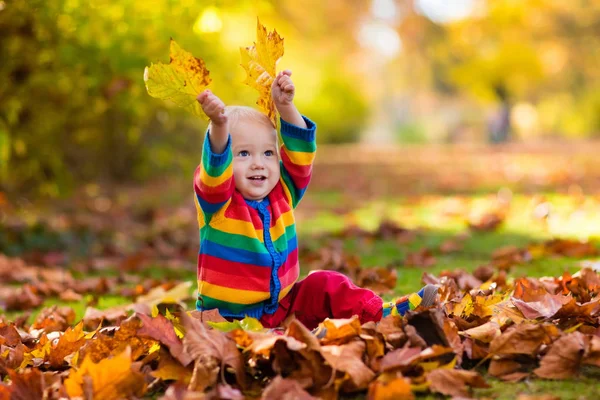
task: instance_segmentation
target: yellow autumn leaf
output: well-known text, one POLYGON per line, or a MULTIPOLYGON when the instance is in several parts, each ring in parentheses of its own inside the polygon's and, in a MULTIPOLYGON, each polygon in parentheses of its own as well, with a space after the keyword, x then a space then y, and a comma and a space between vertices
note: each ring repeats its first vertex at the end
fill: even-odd
POLYGON ((277 127, 277 112, 271 97, 271 86, 276 75, 276 63, 284 55, 283 38, 274 30, 268 33, 266 29, 257 18, 257 40, 251 47, 241 47, 241 64, 247 73, 247 77, 244 83, 260 92, 257 104, 262 112, 267 115, 275 127, 277 127))
POLYGON ((85 358, 81 366, 78 370, 71 370, 69 377, 65 380, 64 384, 68 394, 71 398, 84 396, 84 386, 91 380, 92 396, 95 400, 110 399, 127 398, 131 396, 141 396, 145 390, 145 383, 143 375, 131 369, 131 350, 128 346, 123 352, 112 358, 102 360, 96 364, 88 357, 85 358))
POLYGON ((206 117, 200 105, 196 100, 197 95, 203 91, 212 82, 203 60, 195 57, 190 53, 184 50, 171 38, 170 47, 170 64, 157 63, 145 68, 144 75, 144 81, 149 95, 162 100, 169 100, 197 116, 206 117))

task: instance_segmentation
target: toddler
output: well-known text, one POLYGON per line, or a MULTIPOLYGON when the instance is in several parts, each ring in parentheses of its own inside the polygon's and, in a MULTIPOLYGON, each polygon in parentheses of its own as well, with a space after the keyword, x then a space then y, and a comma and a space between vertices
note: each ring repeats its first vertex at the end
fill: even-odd
POLYGON ((259 319, 266 328, 278 327, 291 313, 311 330, 326 318, 348 318, 357 314, 362 322, 377 321, 395 309, 401 314, 418 305, 431 305, 438 290, 433 286, 427 286, 418 293, 384 305, 382 299, 369 290, 357 287, 344 275, 331 271, 315 271, 299 282, 299 266, 294 211, 304 194, 310 180, 316 148, 315 136, 316 126, 311 120, 301 115, 294 104, 295 87, 291 79, 291 72, 287 70, 276 75, 271 88, 272 98, 280 117, 282 145, 279 150, 277 133, 268 117, 252 108, 236 106, 225 107, 224 103, 208 89, 196 97, 210 121, 203 147, 201 162, 194 173, 194 187, 200 235, 200 249, 198 257, 198 291, 197 310, 218 309, 222 317, 240 319, 249 316, 259 319))

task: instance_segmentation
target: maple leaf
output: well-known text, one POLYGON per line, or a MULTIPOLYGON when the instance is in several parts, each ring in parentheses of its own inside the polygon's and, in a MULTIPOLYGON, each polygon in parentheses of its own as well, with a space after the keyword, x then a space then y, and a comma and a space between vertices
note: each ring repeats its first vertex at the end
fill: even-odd
POLYGON ((211 82, 208 71, 203 60, 195 57, 190 53, 184 50, 171 38, 170 45, 170 64, 157 63, 145 68, 144 73, 144 80, 148 94, 153 97, 163 100, 169 100, 197 116, 206 117, 200 105, 196 100, 196 96, 202 92, 211 82))
POLYGON ((393 292, 393 290, 396 286, 397 277, 397 273, 395 269, 393 269, 378 267, 380 268, 361 268, 356 279, 356 284, 360 287, 371 290, 380 295, 393 292))
POLYGON ((14 324, 5 324, 0 322, 0 345, 6 345, 14 348, 17 344, 21 343, 21 338, 14 324))
POLYGON ((551 343, 553 337, 558 336, 558 328, 553 325, 543 325, 527 324, 522 324, 509 327, 503 334, 493 339, 490 344, 490 353, 496 355, 507 355, 518 354, 531 355, 535 354, 542 344, 547 344, 551 343))
POLYGON ((66 332, 60 337, 56 345, 49 354, 49 359, 50 365, 54 368, 60 368, 64 363, 66 357, 76 352, 86 343, 85 334, 83 331, 83 321, 82 321, 73 328, 68 328, 66 332))
POLYGON ((131 360, 131 350, 128 346, 124 351, 115 357, 104 359, 96 364, 90 358, 86 357, 78 370, 71 370, 69 376, 64 382, 67 392, 70 397, 81 397, 90 395, 96 400, 124 398, 135 396, 140 396, 144 393, 146 385, 143 377, 140 373, 133 370, 131 360))
POLYGON ((188 384, 192 377, 192 368, 183 366, 179 362, 172 357, 163 350, 161 350, 158 367, 150 373, 153 377, 162 379, 163 380, 175 380, 188 384))
POLYGON ((321 340, 321 344, 340 344, 345 343, 357 336, 361 333, 361 326, 357 315, 351 318, 345 319, 327 319, 320 324, 320 327, 324 328, 325 335, 321 340))
POLYGON ((413 393, 412 393, 410 381, 406 378, 398 377, 394 374, 383 374, 369 385, 368 398, 374 400, 412 400, 415 398, 413 393))
POLYGON ((353 391, 367 388, 369 382, 375 378, 375 373, 363 363, 362 358, 365 348, 365 343, 362 341, 354 341, 347 344, 339 346, 325 346, 321 347, 321 353, 329 365, 330 365, 336 370, 345 372, 347 375, 342 380, 342 389, 349 391, 353 391))
POLYGON ((210 370, 220 366, 223 373, 224 366, 228 365, 234 369, 239 384, 244 385, 245 381, 243 363, 243 359, 237 348, 236 343, 221 332, 206 328, 199 320, 189 317, 185 312, 181 316, 182 323, 186 331, 183 341, 184 349, 196 362, 195 370, 200 367, 210 370))
POLYGON ((539 377, 550 379, 565 379, 573 377, 577 373, 582 361, 588 340, 585 335, 579 332, 574 332, 563 336, 554 342, 551 348, 540 361, 540 367, 532 371, 539 377))
POLYGON ((427 379, 430 383, 430 389, 435 392, 441 393, 447 395, 461 397, 467 397, 469 393, 466 387, 486 388, 490 387, 485 381, 477 372, 453 369, 437 369, 428 373, 427 379))
POLYGON ((173 325, 163 315, 159 314, 154 318, 151 318, 143 314, 136 313, 137 317, 142 320, 143 326, 136 333, 141 336, 146 336, 158 341, 166 346, 169 350, 172 356, 181 362, 185 366, 191 363, 192 360, 190 356, 183 351, 183 345, 176 334, 173 325))
POLYGON ((484 343, 490 343, 492 340, 501 335, 500 327, 498 323, 493 321, 488 322, 479 326, 460 332, 460 334, 480 341, 484 343))
POLYGON ((275 30, 268 33, 266 27, 262 25, 257 17, 257 40, 251 47, 240 47, 241 57, 241 66, 245 69, 247 76, 244 83, 260 92, 257 104, 262 112, 267 115, 276 129, 278 125, 277 111, 271 97, 271 86, 276 75, 276 63, 284 55, 283 39, 275 30))
MULTIPOLYGON (((10 371, 10 377, 12 381, 10 388, 12 393, 10 398, 14 400, 42 399, 51 398, 59 398, 50 396, 55 389, 62 393, 55 392, 54 394, 59 395, 64 394, 64 389, 61 390, 61 378, 58 374, 51 372, 45 373, 36 368, 32 368, 20 373, 14 371, 10 371)), ((2 392, 0 388, 0 396, 2 392)))
POLYGON ((265 389, 262 395, 262 399, 275 399, 275 398, 283 400, 310 400, 315 398, 305 391, 302 387, 299 382, 295 380, 282 378, 281 376, 276 376, 265 389))

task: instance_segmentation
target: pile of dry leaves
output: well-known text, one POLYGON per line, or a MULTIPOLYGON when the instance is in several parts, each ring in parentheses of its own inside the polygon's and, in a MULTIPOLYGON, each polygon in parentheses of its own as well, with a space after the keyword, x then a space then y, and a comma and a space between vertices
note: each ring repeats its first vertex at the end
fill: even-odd
POLYGON ((158 286, 129 306, 106 311, 88 310, 85 319, 73 326, 75 315, 68 307, 45 309, 30 327, 22 320, 15 322, 0 320, 0 399, 82 398, 107 399, 153 396, 165 399, 235 399, 248 398, 281 399, 338 398, 341 394, 363 392, 371 399, 410 399, 418 392, 430 392, 457 397, 470 397, 473 388, 488 387, 480 372, 512 382, 531 377, 562 379, 576 376, 583 365, 600 366, 600 276, 589 268, 575 274, 543 279, 521 278, 513 282, 507 281, 501 270, 484 280, 462 271, 456 271, 437 277, 425 273, 424 281, 440 284, 439 303, 434 308, 413 310, 404 317, 390 316, 377 323, 361 324, 356 318, 324 321, 318 334, 312 333, 296 320, 287 321, 282 329, 266 330, 255 319, 227 322, 215 312, 186 312, 178 302, 190 292, 190 287, 179 285, 168 291, 158 286))

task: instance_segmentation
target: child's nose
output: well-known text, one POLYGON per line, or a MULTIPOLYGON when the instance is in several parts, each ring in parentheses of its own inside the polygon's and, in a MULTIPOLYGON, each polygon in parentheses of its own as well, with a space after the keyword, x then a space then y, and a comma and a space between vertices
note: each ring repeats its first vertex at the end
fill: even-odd
POLYGON ((252 166, 254 169, 260 169, 264 168, 264 164, 262 158, 260 157, 253 157, 253 161, 252 166))

